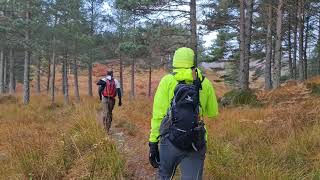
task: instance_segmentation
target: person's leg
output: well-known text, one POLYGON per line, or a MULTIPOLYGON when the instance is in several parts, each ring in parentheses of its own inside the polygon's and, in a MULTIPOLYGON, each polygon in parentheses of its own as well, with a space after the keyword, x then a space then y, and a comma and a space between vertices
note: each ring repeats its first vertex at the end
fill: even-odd
POLYGON ((161 180, 170 180, 173 178, 176 169, 181 160, 186 154, 182 151, 173 146, 171 142, 166 138, 162 138, 160 141, 160 146, 159 150, 160 158, 160 164, 158 174, 158 179, 161 180))
POLYGON ((107 123, 108 109, 108 105, 105 97, 102 97, 101 106, 102 104, 102 112, 103 110, 102 115, 102 117, 103 125, 106 131, 107 126, 106 128, 107 123))
POLYGON ((187 156, 183 159, 182 160, 180 164, 181 174, 181 179, 184 180, 202 180, 204 163, 205 158, 206 148, 202 148, 204 149, 198 152, 192 151, 194 152, 189 152, 187 156))
POLYGON ((114 107, 115 101, 116 100, 112 98, 108 98, 107 101, 107 132, 109 132, 111 126, 112 120, 112 112, 114 107))
POLYGON ((110 117, 111 117, 111 122, 112 120, 112 114, 115 104, 115 99, 113 98, 109 98, 108 108, 110 117))

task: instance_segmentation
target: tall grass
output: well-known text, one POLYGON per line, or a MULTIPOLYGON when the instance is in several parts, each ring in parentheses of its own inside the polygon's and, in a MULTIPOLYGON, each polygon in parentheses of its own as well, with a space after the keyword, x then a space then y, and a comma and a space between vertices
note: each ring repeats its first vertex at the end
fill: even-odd
POLYGON ((315 110, 320 102, 320 98, 317 98, 298 105, 296 104, 285 107, 243 108, 235 108, 223 110, 215 123, 209 125, 209 131, 208 150, 206 162, 206 177, 209 179, 319 179, 320 159, 320 115, 315 110))
POLYGON ((0 164, 0 179, 7 179, 8 177, 14 179, 59 179, 64 178, 68 179, 72 178, 97 179, 119 179, 123 177, 123 166, 124 162, 122 158, 119 154, 114 143, 110 139, 105 138, 105 134, 96 121, 96 112, 97 106, 92 99, 87 98, 81 103, 68 106, 64 106, 60 98, 55 105, 50 105, 46 97, 33 97, 31 104, 27 106, 22 105, 19 101, 9 101, 3 102, 0 106, 0 112, 1 121, 0 125, 1 131, 0 136, 3 141, 0 149, 6 153, 6 164, 0 164))

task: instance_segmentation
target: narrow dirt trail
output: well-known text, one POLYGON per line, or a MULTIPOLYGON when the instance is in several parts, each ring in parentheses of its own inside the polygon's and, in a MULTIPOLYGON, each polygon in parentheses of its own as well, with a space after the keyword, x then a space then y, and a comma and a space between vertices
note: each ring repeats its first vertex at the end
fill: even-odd
MULTIPOLYGON (((135 125, 138 126, 134 129, 137 131, 134 135, 125 128, 120 125, 121 122, 118 122, 116 118, 114 118, 111 127, 109 135, 114 141, 116 144, 118 149, 121 153, 125 159, 126 176, 125 179, 132 180, 151 180, 156 179, 156 170, 151 167, 149 163, 148 156, 148 145, 146 141, 145 134, 143 131, 144 127, 139 127, 139 123, 135 125)), ((97 111, 97 120, 99 124, 103 127, 102 118, 102 111, 97 111)))

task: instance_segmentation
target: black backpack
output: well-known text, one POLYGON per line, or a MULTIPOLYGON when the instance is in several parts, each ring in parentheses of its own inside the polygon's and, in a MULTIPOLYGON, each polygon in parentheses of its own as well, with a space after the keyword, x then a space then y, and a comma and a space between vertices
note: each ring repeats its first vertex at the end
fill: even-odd
POLYGON ((201 88, 201 84, 204 79, 200 82, 199 78, 196 80, 194 80, 193 84, 187 84, 183 81, 178 82, 177 86, 175 87, 173 99, 172 99, 170 108, 168 109, 167 114, 164 118, 161 124, 160 129, 160 137, 167 137, 174 146, 182 150, 193 150, 198 151, 205 147, 206 142, 205 137, 206 130, 205 130, 203 121, 201 120, 199 115, 200 105, 199 92, 201 88))

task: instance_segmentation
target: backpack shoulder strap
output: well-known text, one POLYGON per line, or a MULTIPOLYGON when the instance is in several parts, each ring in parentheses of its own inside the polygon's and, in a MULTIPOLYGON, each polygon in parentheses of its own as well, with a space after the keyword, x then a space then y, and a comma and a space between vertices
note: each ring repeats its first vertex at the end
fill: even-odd
POLYGON ((202 83, 205 79, 206 78, 203 74, 202 76, 201 85, 202 83))

